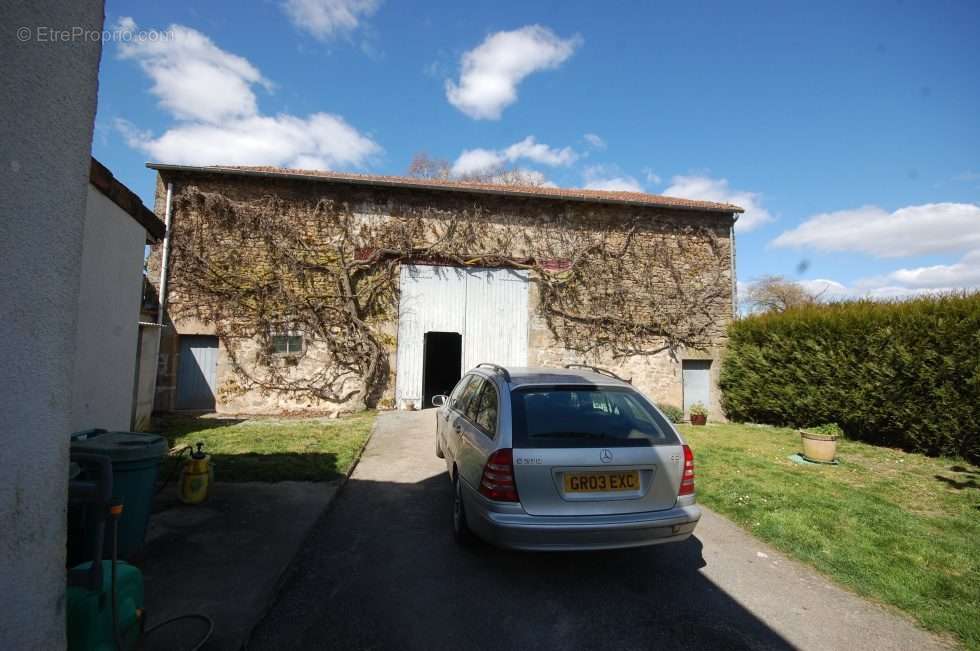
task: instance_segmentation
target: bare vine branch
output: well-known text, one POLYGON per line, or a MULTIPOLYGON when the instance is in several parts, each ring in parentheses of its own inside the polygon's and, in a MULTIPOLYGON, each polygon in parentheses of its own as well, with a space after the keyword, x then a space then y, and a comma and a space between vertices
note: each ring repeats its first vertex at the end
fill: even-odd
POLYGON ((395 345, 385 328, 397 319, 399 265, 417 263, 526 269, 538 289, 540 315, 559 345, 579 354, 620 358, 652 355, 685 347, 709 347, 730 296, 722 262, 727 253, 712 230, 699 225, 657 230, 650 217, 582 224, 494 215, 490 220, 478 204, 454 213, 432 209, 408 209, 398 214, 361 214, 339 200, 289 201, 273 195, 245 202, 189 185, 175 199, 182 216, 172 240, 173 278, 169 308, 175 318, 192 317, 213 325, 226 348, 236 380, 226 391, 243 392, 253 389, 339 404, 356 398, 372 406, 391 381, 389 353, 395 345), (271 342, 275 333, 301 331, 310 344, 298 358, 275 355, 271 342))

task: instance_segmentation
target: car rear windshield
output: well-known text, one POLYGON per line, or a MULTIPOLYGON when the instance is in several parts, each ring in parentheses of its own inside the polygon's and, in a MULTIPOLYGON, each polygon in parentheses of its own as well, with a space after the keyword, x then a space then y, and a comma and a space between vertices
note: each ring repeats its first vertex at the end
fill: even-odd
POLYGON ((640 447, 656 445, 679 444, 677 436, 665 419, 633 390, 625 387, 581 386, 558 385, 525 387, 512 390, 513 434, 515 448, 620 447, 640 447))

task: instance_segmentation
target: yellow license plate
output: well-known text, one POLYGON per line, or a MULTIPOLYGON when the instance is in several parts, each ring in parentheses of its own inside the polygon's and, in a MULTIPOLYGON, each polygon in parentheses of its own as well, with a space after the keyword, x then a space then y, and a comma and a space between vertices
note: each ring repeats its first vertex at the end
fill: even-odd
POLYGON ((640 490, 639 471, 623 471, 619 472, 564 472, 564 489, 566 493, 617 492, 622 492, 640 490))

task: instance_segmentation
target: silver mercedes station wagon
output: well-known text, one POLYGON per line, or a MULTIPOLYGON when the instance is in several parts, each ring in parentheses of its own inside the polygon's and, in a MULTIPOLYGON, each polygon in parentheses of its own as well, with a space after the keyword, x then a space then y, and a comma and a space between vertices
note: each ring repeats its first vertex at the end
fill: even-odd
POLYGON ((498 546, 526 550, 572 550, 618 548, 682 541, 691 535, 702 513, 695 503, 693 454, 676 430, 649 400, 628 383, 603 369, 573 365, 562 369, 505 368, 491 364, 480 364, 461 379, 449 396, 435 396, 432 403, 437 406, 436 455, 445 460, 455 494, 452 520, 455 537, 461 544, 471 541, 474 534, 498 546))

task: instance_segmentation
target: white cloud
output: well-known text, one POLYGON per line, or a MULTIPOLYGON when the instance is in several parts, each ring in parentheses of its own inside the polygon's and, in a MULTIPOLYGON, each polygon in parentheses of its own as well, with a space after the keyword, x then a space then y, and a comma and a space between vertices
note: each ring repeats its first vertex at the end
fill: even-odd
MULTIPOLYGON (((130 146, 145 152, 154 159, 170 163, 199 165, 224 164, 291 166, 317 169, 362 165, 381 152, 380 146, 336 115, 320 112, 304 117, 282 114, 267 116, 260 113, 252 86, 259 85, 271 88, 271 83, 247 60, 220 49, 201 33, 183 26, 172 25, 173 39, 133 40, 120 46, 120 57, 137 61, 154 83, 150 91, 160 99, 161 106, 179 122, 157 137, 125 120, 117 118, 115 125, 130 146)), ((119 22, 135 30, 135 23, 125 18, 119 22)))
POLYGON ((452 173, 457 176, 464 176, 486 172, 502 167, 505 163, 513 163, 523 159, 539 164, 551 166, 569 166, 579 158, 577 153, 569 147, 558 149, 536 141, 532 135, 501 150, 494 150, 479 148, 463 151, 452 166, 452 173))
POLYGON ((447 98, 451 104, 470 117, 476 119, 499 119, 504 108, 516 101, 518 84, 527 76, 537 71, 557 68, 572 55, 583 40, 578 35, 564 40, 550 30, 539 25, 530 25, 511 31, 502 31, 490 35, 477 47, 463 54, 461 62, 461 73, 459 83, 447 79, 445 85, 447 98))
POLYGON ((879 275, 859 279, 850 286, 828 279, 819 279, 800 281, 802 285, 814 294, 820 294, 824 300, 836 300, 854 298, 877 298, 882 299, 911 297, 926 294, 980 289, 980 248, 967 253, 958 261, 953 263, 900 269, 879 275))
POLYGON ((361 19, 373 15, 380 4, 378 0, 284 0, 281 5, 282 10, 297 28, 310 34, 321 41, 325 41, 340 35, 352 32, 360 25, 361 19))
POLYGON ((814 296, 818 296, 822 300, 837 300, 853 297, 852 290, 847 287, 843 284, 830 279, 813 279, 797 281, 809 293, 814 296))
POLYGON ((504 164, 505 159, 500 151, 478 148, 476 149, 464 150, 456 160, 452 166, 451 173, 456 176, 465 176, 488 171, 499 167, 504 164))
POLYGON ((652 184, 659 184, 662 182, 662 178, 656 174, 654 170, 650 168, 644 168, 643 171, 647 181, 652 184))
POLYGON ((898 286, 918 290, 939 290, 980 287, 980 249, 976 249, 965 254, 959 261, 952 264, 945 264, 908 268, 902 268, 884 275, 864 280, 863 284, 867 286, 898 286))
POLYGON ((118 19, 113 27, 114 34, 127 35, 127 38, 136 31, 137 25, 132 17, 123 16, 118 19))
POLYGON ((583 187, 587 189, 614 191, 623 191, 643 193, 645 190, 640 182, 631 176, 620 173, 616 166, 597 164, 586 168, 583 173, 585 183, 583 187))
POLYGON ((773 216, 762 204, 762 199, 759 193, 735 189, 731 188, 727 179, 716 179, 706 176, 691 175, 672 177, 670 186, 665 189, 663 194, 669 196, 734 204, 743 208, 745 212, 739 216, 736 227, 740 232, 748 231, 773 220, 773 216))
POLYGON ((630 176, 618 176, 607 178, 596 178, 587 182, 585 186, 586 189, 635 192, 640 193, 646 192, 636 179, 630 176))
POLYGON ((774 246, 789 247, 809 246, 824 251, 849 251, 866 253, 879 257, 897 257, 966 250, 980 246, 980 207, 974 204, 952 203, 935 203, 905 207, 890 213, 876 206, 867 206, 856 209, 819 214, 808 219, 795 228, 783 233, 773 240, 774 246))
POLYGON ((504 152, 505 157, 512 162, 522 158, 541 164, 552 166, 566 166, 575 162, 578 158, 576 152, 569 147, 554 149, 542 143, 537 143, 533 136, 529 136, 524 139, 508 147, 504 152))
POLYGON ((585 133, 583 138, 591 147, 595 149, 602 150, 606 149, 607 145, 605 141, 598 135, 593 133, 585 133))
POLYGON ((338 116, 324 113, 317 113, 304 118, 289 115, 255 116, 228 121, 222 124, 194 123, 179 124, 155 138, 145 131, 136 130, 126 123, 117 123, 130 146, 146 152, 152 159, 176 164, 203 165, 219 164, 284 166, 311 169, 332 169, 345 166, 359 166, 380 152, 380 147, 369 138, 361 134, 338 116))
POLYGON ((245 58, 221 50, 208 37, 193 29, 174 24, 168 28, 172 38, 151 38, 136 31, 136 25, 132 18, 122 17, 117 24, 117 29, 134 34, 133 40, 119 42, 119 58, 137 61, 153 83, 150 92, 156 96, 161 107, 179 119, 190 119, 211 122, 219 122, 226 119, 251 116, 257 114, 257 101, 251 86, 260 85, 271 90, 272 84, 245 58))
POLYGON ((152 140, 153 136, 151 131, 138 128, 135 124, 125 119, 116 117, 113 121, 112 126, 121 134, 128 145, 133 148, 139 148, 141 143, 145 141, 152 140))

